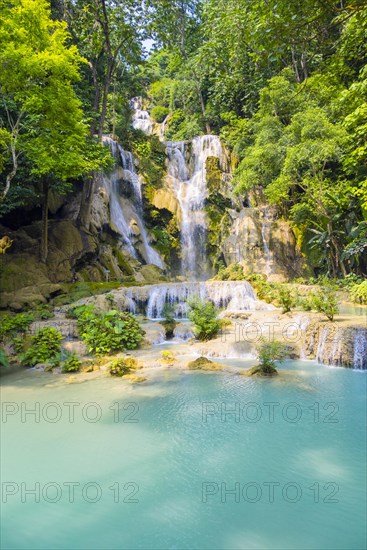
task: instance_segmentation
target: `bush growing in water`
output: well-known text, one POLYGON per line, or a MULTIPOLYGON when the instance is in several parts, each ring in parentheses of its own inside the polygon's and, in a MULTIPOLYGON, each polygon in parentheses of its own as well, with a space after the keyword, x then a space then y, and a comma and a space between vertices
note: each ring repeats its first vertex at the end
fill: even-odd
POLYGON ((352 302, 363 305, 367 305, 367 279, 359 284, 355 284, 351 287, 350 294, 352 302))
POLYGON ((194 323, 194 332, 197 339, 204 341, 212 338, 217 335, 222 326, 222 321, 217 318, 217 311, 214 305, 210 301, 201 300, 197 298, 192 298, 188 303, 190 310, 188 314, 189 319, 194 323))
POLYGON ((159 323, 162 324, 165 329, 166 333, 166 338, 169 339, 173 337, 174 335, 174 331, 177 324, 174 317, 175 309, 173 304, 169 303, 165 303, 164 307, 163 308, 163 314, 164 320, 159 323))
POLYGON ((109 368, 109 371, 112 376, 118 376, 120 377, 130 373, 132 370, 136 370, 141 367, 138 362, 135 358, 131 357, 122 357, 124 358, 119 358, 112 361, 109 368))
POLYGON ((86 342, 89 352, 99 355, 110 354, 108 353, 129 349, 134 349, 138 346, 142 339, 144 332, 140 327, 134 316, 129 313, 112 310, 105 313, 100 313, 95 311, 93 306, 88 306, 77 312, 73 311, 77 317, 77 323, 81 338, 86 342))
POLYGON ((266 375, 273 374, 277 372, 275 368, 275 361, 282 361, 286 354, 286 349, 284 344, 278 341, 269 342, 264 340, 262 340, 257 349, 258 354, 259 364, 258 368, 256 372, 262 373, 266 375))
POLYGON ((69 353, 66 357, 66 358, 62 363, 62 370, 64 373, 71 372, 76 372, 80 370, 81 362, 77 354, 73 353, 69 353))
POLYGON ((56 359, 61 350, 61 345, 62 335, 55 327, 44 327, 38 331, 36 335, 32 337, 31 345, 22 358, 22 363, 26 365, 33 366, 39 363, 49 362, 56 359))

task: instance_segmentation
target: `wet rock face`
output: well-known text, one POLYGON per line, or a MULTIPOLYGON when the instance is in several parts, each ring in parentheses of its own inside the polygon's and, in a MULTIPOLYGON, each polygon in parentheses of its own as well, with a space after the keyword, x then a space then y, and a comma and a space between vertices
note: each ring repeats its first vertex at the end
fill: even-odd
POLYGON ((267 206, 252 208, 243 208, 233 222, 229 231, 229 236, 222 242, 222 252, 227 265, 240 262, 248 273, 263 273, 268 276, 269 280, 287 280, 291 278, 303 276, 307 273, 305 260, 297 246, 295 237, 288 222, 277 219, 277 214, 274 208, 267 206))
POLYGON ((367 370, 367 328, 352 326, 344 326, 338 327, 337 323, 314 321, 309 324, 306 330, 302 353, 303 356, 310 359, 315 359, 321 363, 332 366, 339 366, 363 370, 367 370))

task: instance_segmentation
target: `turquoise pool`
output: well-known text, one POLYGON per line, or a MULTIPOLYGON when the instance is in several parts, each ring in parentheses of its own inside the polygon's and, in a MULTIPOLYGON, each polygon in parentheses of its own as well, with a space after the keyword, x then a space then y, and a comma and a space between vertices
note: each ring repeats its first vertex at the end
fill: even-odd
MULTIPOLYGON (((137 385, 107 377, 78 383, 67 383, 67 377, 29 371, 4 376, 2 380, 2 445, 1 449, 2 505, 1 547, 7 549, 361 549, 366 547, 365 455, 366 449, 366 373, 299 361, 285 363, 286 380, 256 380, 229 373, 198 373, 172 370, 156 371, 150 381, 137 385), (26 408, 36 410, 35 415, 27 414, 26 408)), ((245 362, 225 360, 234 368, 247 366, 245 362)))

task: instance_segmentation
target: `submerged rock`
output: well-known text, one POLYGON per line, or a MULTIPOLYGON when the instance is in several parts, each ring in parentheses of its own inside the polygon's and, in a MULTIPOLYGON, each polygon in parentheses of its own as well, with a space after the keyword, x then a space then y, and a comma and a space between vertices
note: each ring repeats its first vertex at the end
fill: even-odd
POLYGON ((191 370, 197 370, 214 371, 223 370, 224 366, 218 363, 212 361, 205 357, 200 357, 192 361, 187 364, 187 368, 191 370))
POLYGON ((279 374, 277 370, 275 368, 269 369, 268 368, 265 372, 261 365, 257 365, 253 367, 244 371, 240 372, 241 375, 246 376, 254 376, 254 375, 262 377, 271 377, 276 376, 279 374))
POLYGON ((138 376, 134 374, 126 374, 128 375, 124 375, 123 379, 125 380, 129 380, 132 383, 141 383, 146 381, 148 379, 142 376, 138 376))

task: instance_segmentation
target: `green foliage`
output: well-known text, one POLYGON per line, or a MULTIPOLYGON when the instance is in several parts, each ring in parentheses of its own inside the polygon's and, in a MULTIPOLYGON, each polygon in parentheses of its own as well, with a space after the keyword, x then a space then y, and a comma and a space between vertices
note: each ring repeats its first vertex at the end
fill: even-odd
POLYGON ((49 362, 55 359, 61 351, 61 345, 62 335, 55 327, 44 327, 37 332, 32 338, 30 347, 22 357, 22 363, 28 366, 33 366, 39 363, 49 362))
POLYGON ((350 295, 352 302, 363 305, 367 305, 367 280, 364 280, 364 281, 358 284, 353 285, 350 290, 350 295))
POLYGON ((5 352, 3 349, 0 349, 0 367, 9 367, 9 361, 5 352))
POLYGON ((109 371, 112 376, 116 376, 121 377, 131 372, 140 368, 140 366, 138 362, 135 358, 126 356, 126 357, 119 358, 112 361, 111 362, 109 367, 109 371))
POLYGON ((311 294, 310 299, 311 297, 312 309, 316 310, 317 312, 322 313, 326 316, 329 321, 333 321, 334 317, 339 311, 338 303, 335 292, 331 289, 326 287, 315 292, 311 294))
POLYGON ((157 105, 152 108, 151 112, 151 116, 153 120, 159 123, 162 123, 168 114, 170 110, 166 107, 157 105))
POLYGON ((163 313, 163 315, 165 322, 170 323, 174 322, 175 319, 174 318, 175 309, 174 304, 167 302, 164 305, 162 313, 163 313))
POLYGON ((11 340, 11 343, 16 353, 22 353, 24 349, 24 338, 17 337, 13 337, 11 340))
POLYGON ((202 129, 199 120, 197 116, 186 116, 182 109, 178 109, 171 115, 169 119, 169 123, 165 133, 165 139, 172 141, 188 140, 193 138, 198 135, 202 134, 202 129))
POLYGON ((6 315, 1 318, 0 329, 0 337, 1 341, 5 337, 10 337, 15 335, 19 333, 23 333, 27 331, 30 325, 34 321, 34 316, 30 313, 20 313, 22 314, 10 315, 6 315))
POLYGON ((84 305, 74 306, 69 308, 66 313, 66 317, 72 319, 77 319, 82 316, 83 313, 86 312, 91 311, 91 310, 90 306, 83 304, 84 305))
MULTIPOLYGON (((65 22, 51 20, 49 4, 44 0, 16 0, 12 3, 2 2, 2 25, 0 35, 0 62, 2 69, 0 75, 0 84, 2 99, 0 146, 0 168, 6 169, 6 185, 3 190, 5 196, 17 171, 20 156, 24 156, 29 163, 30 174, 40 179, 52 176, 52 183, 67 181, 105 165, 106 153, 101 146, 90 141, 88 127, 85 122, 80 100, 76 96, 73 85, 80 77, 80 65, 85 62, 75 46, 68 45, 69 37, 65 22)), ((59 183, 57 191, 64 193, 69 187, 59 183)))
POLYGON ((112 309, 115 305, 115 298, 113 294, 106 294, 106 299, 112 309))
POLYGON ((40 304, 40 305, 36 307, 33 311, 33 313, 35 320, 45 320, 50 319, 54 317, 54 313, 50 305, 46 304, 40 304))
POLYGON ((217 319, 217 311, 214 305, 210 301, 201 300, 197 298, 192 298, 188 303, 190 310, 188 314, 189 318, 194 325, 194 333, 197 339, 204 341, 209 340, 217 335, 222 326, 221 320, 217 319))
POLYGON ((112 310, 105 313, 96 312, 93 306, 88 306, 74 313, 77 317, 77 324, 81 338, 86 342, 89 352, 102 355, 129 349, 135 349, 141 341, 144 333, 140 327, 134 316, 129 313, 112 310))
POLYGON ((217 274, 214 278, 214 280, 225 281, 233 281, 244 280, 246 279, 243 268, 241 264, 235 263, 225 267, 226 266, 221 266, 217 274))
POLYGON ((276 299, 279 304, 282 308, 282 313, 284 314, 290 312, 297 304, 297 300, 292 290, 284 285, 279 285, 277 291, 276 299))
POLYGON ((62 362, 61 364, 62 370, 62 372, 66 373, 71 372, 78 372, 80 369, 81 365, 81 361, 76 353, 68 353, 66 357, 62 362))
POLYGON ((286 354, 286 349, 285 345, 281 342, 275 341, 269 341, 261 340, 257 348, 257 352, 259 361, 260 372, 267 374, 271 374, 276 372, 275 365, 275 361, 281 361, 285 358, 286 354))
POLYGON ((312 296, 307 295, 305 296, 299 296, 298 298, 297 305, 304 311, 311 311, 313 308, 312 296))
POLYGON ((121 282, 112 281, 110 282, 81 282, 68 284, 68 283, 61 284, 63 293, 52 300, 54 306, 58 306, 72 303, 84 298, 106 293, 121 286, 121 282))
POLYGON ((256 292, 257 298, 266 302, 271 303, 276 300, 277 294, 277 286, 273 283, 268 283, 265 275, 255 273, 250 275, 246 277, 251 284, 254 288, 256 292))

